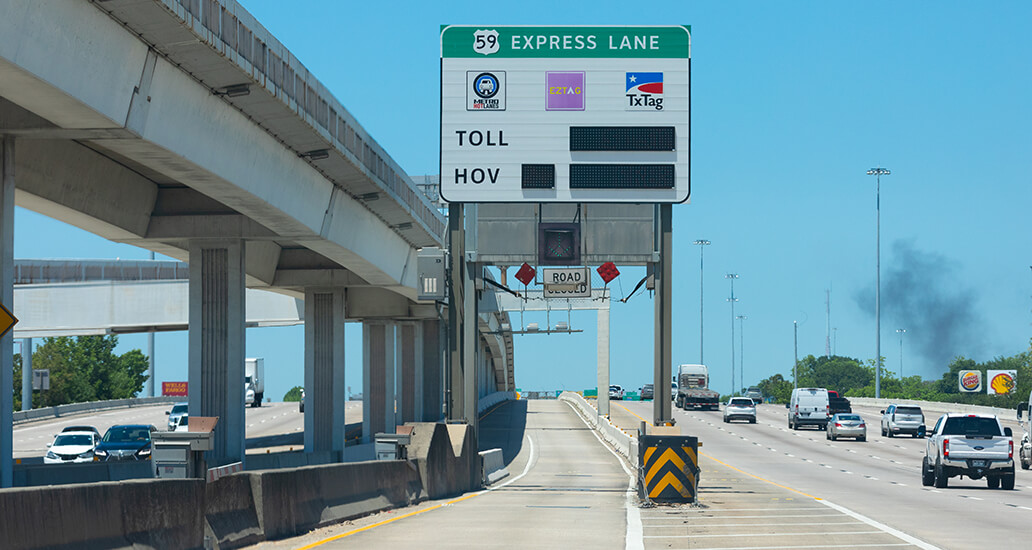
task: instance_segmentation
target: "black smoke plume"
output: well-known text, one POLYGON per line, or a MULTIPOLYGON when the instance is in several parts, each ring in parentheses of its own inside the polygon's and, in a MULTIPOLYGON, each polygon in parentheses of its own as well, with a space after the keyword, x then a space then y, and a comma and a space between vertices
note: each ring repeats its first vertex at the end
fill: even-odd
MULTIPOLYGON (((955 356, 976 357, 985 349, 985 341, 980 329, 984 326, 976 309, 977 297, 974 289, 961 283, 958 277, 958 263, 939 254, 917 250, 911 242, 894 241, 890 261, 883 265, 881 292, 882 326, 882 356, 886 358, 885 366, 895 371, 894 358, 898 352, 898 336, 895 332, 897 328, 905 328, 904 346, 912 351, 906 355, 921 357, 920 364, 909 367, 904 362, 904 376, 920 373, 925 378, 939 378, 955 356)), ((853 295, 859 307, 873 319, 875 312, 875 288, 873 283, 853 295)))

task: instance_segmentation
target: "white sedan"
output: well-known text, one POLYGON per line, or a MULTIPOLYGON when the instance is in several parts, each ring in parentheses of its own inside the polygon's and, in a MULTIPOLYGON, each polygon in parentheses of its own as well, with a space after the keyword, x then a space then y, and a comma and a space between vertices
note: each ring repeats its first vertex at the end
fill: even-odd
POLYGON ((82 432, 63 432, 57 435, 53 443, 48 445, 48 451, 44 457, 44 464, 79 463, 92 462, 94 458, 94 449, 99 441, 98 435, 92 432, 80 431, 82 432))

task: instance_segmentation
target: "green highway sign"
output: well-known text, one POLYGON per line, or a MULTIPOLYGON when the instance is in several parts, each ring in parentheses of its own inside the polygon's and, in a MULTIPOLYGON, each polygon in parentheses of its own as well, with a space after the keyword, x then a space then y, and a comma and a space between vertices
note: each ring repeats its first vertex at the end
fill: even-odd
POLYGON ((542 57, 573 58, 677 58, 686 59, 690 57, 690 26, 650 27, 519 27, 489 26, 482 28, 467 26, 445 26, 442 30, 442 58, 474 58, 486 56, 516 58, 538 58, 542 57))
POLYGON ((475 26, 443 26, 441 32, 441 196, 451 202, 569 202, 677 203, 687 201, 690 194, 690 27, 684 26, 615 26, 611 27, 545 26, 520 27, 479 25, 475 26))

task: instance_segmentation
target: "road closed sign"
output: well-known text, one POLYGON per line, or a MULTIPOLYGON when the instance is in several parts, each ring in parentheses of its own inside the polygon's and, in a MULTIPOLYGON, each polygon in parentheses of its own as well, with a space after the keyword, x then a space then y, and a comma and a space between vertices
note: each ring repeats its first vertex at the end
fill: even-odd
POLYGON ((545 298, 562 298, 591 297, 590 272, 588 267, 582 268, 546 268, 542 271, 545 298))
POLYGON ((441 33, 441 77, 440 174, 441 196, 451 202, 629 202, 674 203, 687 201, 690 191, 690 27, 682 26, 606 27, 568 26, 564 27, 464 26, 443 26, 441 33))

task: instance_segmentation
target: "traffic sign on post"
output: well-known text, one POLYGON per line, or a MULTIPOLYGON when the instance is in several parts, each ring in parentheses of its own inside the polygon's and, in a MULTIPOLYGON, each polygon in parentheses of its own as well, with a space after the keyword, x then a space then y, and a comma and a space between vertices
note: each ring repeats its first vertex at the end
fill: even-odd
POLYGON ((580 27, 443 26, 441 34, 441 196, 451 202, 684 202, 689 198, 690 90, 690 28, 686 26, 580 27))
POLYGON ((18 323, 18 319, 12 314, 10 310, 1 303, 0 304, 0 337, 2 337, 18 323))

